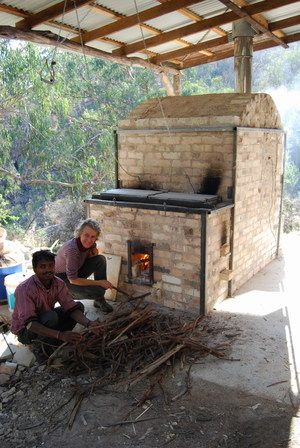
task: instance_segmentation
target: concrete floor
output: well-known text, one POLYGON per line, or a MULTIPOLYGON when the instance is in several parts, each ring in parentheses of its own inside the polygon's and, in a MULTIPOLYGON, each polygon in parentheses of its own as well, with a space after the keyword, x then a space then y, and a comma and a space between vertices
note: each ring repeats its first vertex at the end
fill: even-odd
POLYGON ((214 358, 210 356, 204 360, 203 364, 194 366, 192 375, 195 382, 199 378, 240 391, 288 404, 298 409, 299 401, 300 348, 299 285, 300 274, 298 256, 300 252, 300 232, 286 235, 282 239, 282 256, 278 259, 274 260, 240 289, 233 298, 227 299, 217 306, 212 315, 212 320, 217 323, 226 322, 232 328, 241 329, 241 335, 233 342, 231 357, 241 361, 227 361, 214 358))

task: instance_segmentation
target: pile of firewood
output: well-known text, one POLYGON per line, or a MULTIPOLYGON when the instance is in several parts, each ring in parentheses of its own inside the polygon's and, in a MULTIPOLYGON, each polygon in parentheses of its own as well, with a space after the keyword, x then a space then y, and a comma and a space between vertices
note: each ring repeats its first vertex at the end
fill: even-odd
POLYGON ((201 319, 190 322, 184 322, 169 315, 160 313, 148 304, 131 309, 120 309, 105 321, 99 324, 100 335, 96 335, 90 331, 83 333, 81 342, 77 345, 72 347, 65 344, 57 349, 49 358, 48 365, 52 365, 57 358, 70 373, 81 373, 85 371, 92 372, 100 368, 105 373, 105 377, 109 379, 110 384, 119 382, 126 378, 129 386, 134 384, 156 371, 163 365, 183 352, 197 352, 201 354, 210 353, 218 357, 223 357, 223 351, 206 347, 194 333, 201 319))
MULTIPOLYGON (((149 389, 145 393, 139 404, 146 400, 156 383, 162 387, 161 382, 169 366, 174 364, 179 357, 184 358, 189 355, 194 360, 209 353, 222 359, 225 355, 226 344, 213 348, 204 344, 201 336, 205 334, 203 323, 201 318, 194 320, 184 321, 171 315, 160 312, 150 305, 139 305, 129 308, 123 305, 103 322, 99 322, 99 336, 90 331, 83 332, 81 342, 75 346, 63 344, 55 350, 48 360, 48 366, 65 368, 68 374, 77 374, 88 373, 90 380, 85 384, 77 385, 74 392, 75 403, 70 415, 68 424, 71 428, 84 398, 97 390, 109 385, 123 386, 127 389, 142 380, 151 377, 149 389)), ((187 376, 187 388, 179 396, 187 393, 190 388, 189 383, 190 365, 187 376)))

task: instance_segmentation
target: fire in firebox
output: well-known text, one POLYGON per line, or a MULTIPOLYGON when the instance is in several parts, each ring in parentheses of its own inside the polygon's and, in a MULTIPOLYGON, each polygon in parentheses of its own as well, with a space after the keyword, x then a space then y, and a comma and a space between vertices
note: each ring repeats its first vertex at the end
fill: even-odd
POLYGON ((149 273, 150 262, 150 258, 149 254, 145 253, 134 253, 136 254, 132 254, 132 277, 135 278, 142 276, 144 276, 148 277, 149 273))
POLYGON ((153 243, 147 243, 139 241, 132 241, 128 240, 128 281, 132 283, 150 285, 153 283, 153 243))

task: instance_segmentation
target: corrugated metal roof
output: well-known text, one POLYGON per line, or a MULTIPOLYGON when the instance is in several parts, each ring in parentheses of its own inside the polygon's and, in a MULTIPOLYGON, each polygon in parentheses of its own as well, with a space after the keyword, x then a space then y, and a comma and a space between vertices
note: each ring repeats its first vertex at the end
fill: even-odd
POLYGON ((206 31, 201 32, 188 36, 185 40, 189 41, 192 44, 196 44, 202 42, 208 41, 209 40, 217 38, 215 37, 219 37, 221 36, 217 36, 216 33, 210 30, 206 30, 206 31))
POLYGON ((298 2, 278 8, 275 9, 270 11, 266 11, 263 16, 269 21, 276 21, 288 18, 288 17, 298 15, 300 14, 300 2, 298 2))
MULTIPOLYGON (((69 12, 64 15, 60 17, 60 21, 73 27, 88 30, 96 28, 103 25, 99 25, 99 19, 98 14, 95 14, 89 6, 80 8, 75 12, 69 12)), ((103 20, 103 24, 104 25, 110 21, 103 20)), ((100 16, 101 20, 103 16, 100 16)))
POLYGON ((98 40, 97 41, 93 41, 89 43, 89 46, 96 48, 103 51, 110 52, 115 49, 118 48, 116 45, 111 44, 111 43, 98 40))
POLYGON ((4 13, 0 14, 0 26, 15 26, 15 23, 20 20, 20 18, 7 13, 4 13))
POLYGON ((14 0, 10 1, 4 0, 0 2, 9 6, 10 6, 27 11, 32 13, 36 13, 42 10, 58 3, 62 0, 51 0, 53 1, 45 0, 14 0))
MULTIPOLYGON (((132 27, 132 22, 127 24, 128 28, 123 26, 127 16, 135 16, 137 12, 136 7, 141 15, 143 11, 158 7, 165 10, 174 4, 172 0, 165 1, 157 0, 95 0, 91 6, 87 4, 63 15, 63 7, 59 16, 54 15, 45 19, 45 23, 25 21, 25 31, 32 26, 34 30, 49 30, 68 39, 79 36, 79 31, 75 30, 82 30, 85 45, 110 53, 115 49, 117 54, 126 57, 127 52, 130 57, 135 56, 142 59, 148 58, 143 52, 145 44, 151 52, 155 52, 165 64, 176 66, 176 53, 169 62, 162 54, 184 49, 179 54, 187 55, 184 45, 180 45, 180 39, 191 44, 204 43, 222 36, 217 29, 210 30, 208 26, 202 26, 201 17, 205 20, 219 15, 222 20, 222 15, 230 9, 219 0, 205 0, 191 5, 182 3, 183 10, 171 11, 157 17, 151 18, 140 28, 137 20, 132 27), (62 22, 61 28, 55 26, 52 22, 62 22), (198 19, 192 15, 186 14, 187 10, 197 15, 198 19), (116 45, 108 39, 117 40, 116 45), (100 28, 99 39, 97 41, 97 33, 100 28), (70 26, 70 32, 66 27, 70 26), (102 40, 107 37, 108 41, 102 40), (95 8, 95 4, 100 6, 95 8), (102 27, 106 27, 103 32, 102 27)), ((61 0, 0 0, 2 6, 6 5, 19 9, 19 13, 15 15, 9 11, 0 11, 0 26, 4 25, 13 26, 20 21, 25 12, 32 14, 45 10, 56 4, 63 4, 61 0)), ((283 0, 284 6, 262 12, 261 16, 270 23, 294 17, 300 16, 300 1, 293 1, 283 0)), ((300 19, 298 24, 288 27, 283 23, 286 42, 300 41, 300 19)), ((255 35, 254 40, 261 42, 268 47, 279 45, 281 41, 265 33, 261 35, 255 35)), ((192 58, 185 57, 184 61, 189 59, 189 64, 197 65, 197 59, 202 63, 210 62, 210 57, 203 54, 193 54, 192 58)), ((224 45, 213 49, 213 59, 224 58, 224 45)), ((221 24, 218 28, 230 35, 232 28, 232 23, 221 24)), ((266 4, 265 0, 247 0, 248 5, 266 4)), ((230 42, 225 49, 228 57, 232 54, 234 45, 230 42)), ((179 64, 178 69, 184 68, 184 64, 179 64)), ((271 29, 277 29, 275 24, 271 29)), ((236 18, 240 17, 235 12, 236 18)))
POLYGON ((191 20, 183 15, 177 12, 174 12, 163 15, 164 19, 163 21, 159 18, 153 19, 146 22, 149 25, 157 28, 163 31, 178 28, 187 25, 192 22, 191 21, 191 20))
MULTIPOLYGON (((122 15, 128 16, 136 14, 135 4, 134 0, 99 0, 95 2, 107 8, 119 13, 124 14, 122 15)), ((139 12, 149 9, 155 6, 160 5, 160 2, 151 0, 136 0, 137 6, 139 12)))
POLYGON ((138 41, 143 40, 143 36, 145 39, 154 35, 152 33, 144 29, 141 30, 139 26, 135 26, 115 33, 110 34, 109 37, 122 42, 122 41, 125 42, 129 43, 138 41))
POLYGON ((166 53, 170 51, 172 51, 183 48, 183 46, 175 42, 177 41, 173 41, 165 44, 159 45, 155 47, 151 47, 151 51, 159 53, 166 53))
POLYGON ((287 35, 291 35, 295 33, 299 32, 299 26, 292 26, 294 27, 285 28, 281 30, 287 35))
MULTIPOLYGON (((70 32, 72 31, 67 31, 63 29, 60 29, 56 27, 54 27, 49 24, 48 24, 46 28, 54 34, 67 39, 72 39, 72 38, 77 36, 77 34, 70 32)), ((41 30, 41 31, 45 30, 45 25, 40 25, 34 28, 36 30, 41 30)))
POLYGON ((198 3, 200 4, 190 6, 189 9, 194 12, 201 16, 202 18, 206 18, 223 13, 227 10, 227 7, 219 1, 217 0, 205 0, 205 1, 198 3))

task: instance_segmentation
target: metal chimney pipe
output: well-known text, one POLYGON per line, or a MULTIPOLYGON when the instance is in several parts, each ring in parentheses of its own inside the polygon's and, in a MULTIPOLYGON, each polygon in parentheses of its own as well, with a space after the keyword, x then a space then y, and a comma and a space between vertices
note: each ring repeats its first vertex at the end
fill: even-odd
POLYGON ((238 93, 251 93, 252 89, 252 65, 253 43, 253 37, 256 33, 251 26, 246 20, 243 19, 233 22, 232 33, 234 41, 234 58, 235 80, 235 91, 238 93))

